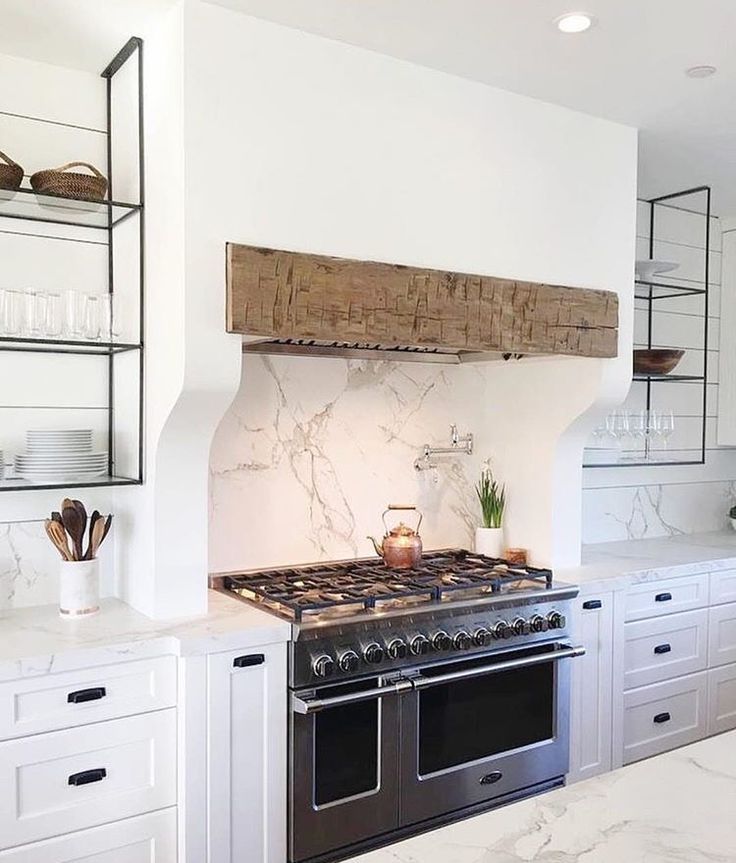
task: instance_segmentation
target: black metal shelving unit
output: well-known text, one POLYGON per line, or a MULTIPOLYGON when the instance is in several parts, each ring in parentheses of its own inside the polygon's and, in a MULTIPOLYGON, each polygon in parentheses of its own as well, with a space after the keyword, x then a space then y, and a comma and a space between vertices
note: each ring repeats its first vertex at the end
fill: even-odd
POLYGON ((633 384, 645 384, 645 409, 650 410, 653 406, 655 388, 662 384, 674 385, 679 384, 691 385, 700 384, 702 388, 701 432, 699 450, 694 458, 647 458, 649 451, 647 446, 644 459, 633 458, 610 462, 588 462, 583 465, 589 468, 671 466, 697 465, 704 464, 706 459, 707 431, 708 344, 709 314, 711 203, 711 187, 703 185, 647 200, 649 211, 649 256, 652 260, 655 256, 657 216, 659 206, 682 209, 702 215, 704 222, 704 269, 702 283, 674 277, 679 283, 657 280, 646 281, 636 279, 635 284, 635 299, 645 301, 647 338, 646 347, 650 349, 657 346, 653 343, 653 328, 657 302, 686 296, 701 296, 703 300, 703 353, 702 374, 633 374, 633 384), (701 196, 704 203, 702 209, 693 210, 684 199, 691 199, 695 196, 701 196))
MULTIPOLYGON (((29 338, 13 336, 0 336, 0 353, 9 352, 92 357, 107 364, 107 424, 108 470, 106 475, 86 480, 40 483, 13 477, 0 479, 0 491, 140 485, 144 476, 143 424, 144 398, 144 274, 145 232, 144 216, 145 198, 143 88, 143 40, 133 36, 100 74, 104 81, 106 102, 106 143, 108 190, 107 199, 103 201, 73 199, 55 195, 41 195, 26 187, 13 192, 0 190, 0 218, 72 228, 77 234, 52 237, 71 242, 90 242, 79 236, 79 229, 97 231, 105 235, 107 248, 107 290, 113 296, 116 285, 115 239, 117 228, 132 219, 137 219, 138 289, 137 340, 129 341, 94 341, 60 338, 29 338), (127 202, 115 200, 113 152, 114 148, 114 78, 129 63, 134 65, 133 73, 136 77, 137 101, 135 121, 137 125, 137 202, 127 202), (117 471, 115 426, 118 410, 115 402, 117 362, 122 356, 137 356, 137 418, 136 423, 137 439, 131 450, 136 455, 133 469, 117 471)), ((44 238, 46 234, 34 234, 29 228, 31 235, 44 238)))

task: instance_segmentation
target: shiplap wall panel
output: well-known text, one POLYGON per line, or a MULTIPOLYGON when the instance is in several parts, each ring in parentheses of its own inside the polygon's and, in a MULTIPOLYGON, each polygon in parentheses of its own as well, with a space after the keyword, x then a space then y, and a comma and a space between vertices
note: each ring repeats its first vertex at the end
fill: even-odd
POLYGON ((97 242, 76 243, 61 239, 51 239, 19 232, 19 223, 15 222, 13 231, 4 232, 0 227, 0 287, 22 290, 32 289, 55 293, 70 289, 81 289, 89 293, 103 293, 106 289, 107 245, 97 242))
POLYGON ((719 358, 719 370, 722 382, 719 395, 718 426, 718 444, 729 446, 736 446, 736 225, 729 225, 727 230, 723 232, 723 271, 721 317, 723 331, 729 335, 724 341, 719 358))

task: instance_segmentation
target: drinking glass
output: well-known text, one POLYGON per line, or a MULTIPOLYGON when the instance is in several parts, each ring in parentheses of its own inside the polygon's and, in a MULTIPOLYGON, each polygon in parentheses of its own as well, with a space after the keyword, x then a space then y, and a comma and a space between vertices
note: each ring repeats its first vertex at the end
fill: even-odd
POLYGON ((64 291, 63 299, 64 307, 64 331, 67 336, 71 338, 81 338, 84 334, 86 306, 87 296, 77 290, 69 289, 64 291))
POLYGON ((63 317, 62 298, 60 294, 56 293, 51 293, 47 295, 45 326, 45 335, 50 338, 57 338, 62 334, 63 324, 63 317))
POLYGON ((100 312, 100 325, 101 337, 103 340, 111 342, 120 335, 120 330, 115 313, 115 302, 113 293, 106 293, 99 296, 100 312))
POLYGON ((674 431, 674 416, 672 410, 660 412, 658 423, 658 432, 661 436, 663 440, 663 446, 666 451, 668 446, 668 441, 674 431))
POLYGON ((47 297, 44 292, 29 291, 24 294, 25 310, 24 320, 25 324, 24 330, 27 335, 36 338, 42 336, 45 330, 47 297))
POLYGON ((24 326, 24 296, 22 292, 14 290, 5 290, 3 293, 2 312, 2 318, 0 322, 3 334, 9 336, 16 336, 20 334, 24 326))
POLYGON ((100 315, 99 300, 97 296, 91 295, 86 296, 86 303, 84 319, 84 337, 91 341, 100 339, 100 315))

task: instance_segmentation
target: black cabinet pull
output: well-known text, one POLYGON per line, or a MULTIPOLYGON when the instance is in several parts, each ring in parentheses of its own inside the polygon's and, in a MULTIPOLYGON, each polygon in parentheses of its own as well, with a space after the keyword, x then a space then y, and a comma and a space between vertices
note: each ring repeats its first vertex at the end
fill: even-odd
POLYGON ((70 703, 77 704, 101 699, 106 696, 106 687, 95 687, 69 693, 67 697, 67 702, 70 703))
POLYGON ((654 647, 654 653, 658 655, 663 654, 669 653, 672 649, 670 643, 664 643, 654 647))
POLYGON ((265 662, 265 658, 264 654, 252 654, 236 657, 233 661, 233 667, 240 668, 254 666, 262 664, 265 662))
POLYGON ((669 591, 655 595, 655 602, 664 602, 672 600, 672 595, 669 591))
POLYGON ((483 776, 479 781, 481 785, 487 785, 494 784, 502 779, 503 775, 501 771, 495 771, 483 776))
POLYGON ((657 724, 661 724, 670 721, 671 717, 670 712, 664 712, 659 714, 658 714, 653 717, 653 722, 657 724))
POLYGON ((588 610, 598 609, 602 608, 602 600, 589 600, 584 602, 583 603, 583 609, 588 610))
POLYGON ((75 786, 80 786, 101 781, 107 776, 106 768, 97 768, 73 774, 68 777, 68 785, 75 786))

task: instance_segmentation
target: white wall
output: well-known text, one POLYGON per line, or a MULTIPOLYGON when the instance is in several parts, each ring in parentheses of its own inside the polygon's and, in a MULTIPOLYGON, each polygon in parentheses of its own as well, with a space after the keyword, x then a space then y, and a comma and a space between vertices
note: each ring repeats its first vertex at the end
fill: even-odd
POLYGON ((478 463, 457 459, 468 475, 446 474, 437 487, 425 489, 411 467, 412 457, 425 438, 443 442, 448 419, 477 434, 479 456, 489 456, 509 488, 508 540, 529 547, 536 559, 559 564, 574 562, 580 550, 580 465, 583 435, 592 418, 578 420, 596 400, 622 398, 630 375, 637 135, 631 129, 201 3, 185 3, 187 280, 196 282, 209 331, 214 316, 221 328, 225 240, 298 250, 614 290, 621 297, 621 355, 613 361, 559 359, 415 373, 403 366, 377 371, 367 366, 305 359, 246 361, 235 405, 218 430, 212 456, 210 567, 224 569, 365 552, 364 533, 377 530, 381 507, 399 490, 424 503, 432 517, 424 534, 438 542, 467 542, 473 497, 467 486, 478 463), (441 376, 444 397, 411 414, 425 382, 441 376), (339 479, 327 506, 310 507, 316 493, 331 484, 330 471, 339 479), (404 403, 390 386, 408 374, 418 375, 404 403), (392 423, 400 423, 405 410, 406 438, 391 437, 392 423), (310 473, 312 461, 323 471, 313 483, 310 473), (223 183, 212 183, 212 160, 223 183))
MULTIPOLYGON (((723 334, 729 332, 720 325, 722 252, 720 219, 711 219, 710 260, 707 440, 706 465, 599 468, 584 469, 584 517, 583 540, 588 543, 717 530, 727 527, 728 508, 736 502, 736 450, 717 445, 716 430, 721 390, 720 371, 720 350, 723 334)), ((705 250, 704 216, 681 209, 657 207, 655 257, 680 263, 679 269, 661 277, 663 281, 702 287, 705 250)), ((654 347, 684 347, 687 352, 674 373, 703 374, 703 296, 690 296, 656 301, 654 314, 653 341, 654 347)), ((675 432, 669 442, 669 456, 681 459, 699 458, 701 441, 702 383, 653 385, 653 408, 672 409, 675 416, 675 432)), ((649 206, 642 202, 638 206, 637 257, 646 258, 649 252, 649 206)), ((633 412, 644 407, 645 383, 634 383, 622 408, 633 412)), ((637 301, 635 345, 646 348, 646 318, 644 301, 637 301)), ((610 440, 588 441, 597 448, 614 446, 610 440)), ((702 204, 702 196, 683 202, 693 208, 702 204)), ((660 442, 652 457, 666 458, 660 442)))

